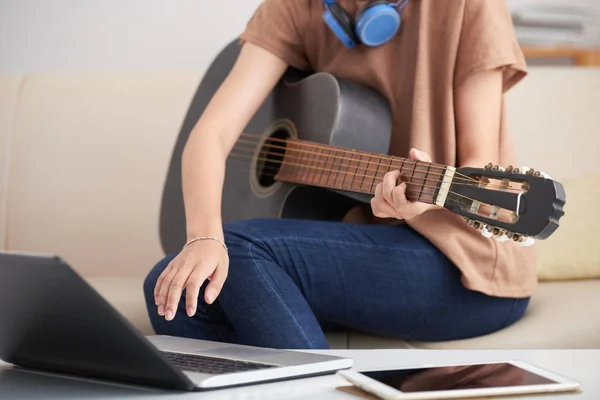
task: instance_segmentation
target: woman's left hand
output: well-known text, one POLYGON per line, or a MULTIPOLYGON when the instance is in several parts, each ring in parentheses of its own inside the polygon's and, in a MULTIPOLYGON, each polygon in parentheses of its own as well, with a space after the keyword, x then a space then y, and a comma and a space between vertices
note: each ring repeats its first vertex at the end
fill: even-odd
MULTIPOLYGON (((384 177, 383 181, 376 186, 375 195, 371 202, 372 211, 375 216, 381 218, 393 218, 407 220, 419 215, 428 210, 434 207, 428 204, 410 201, 406 197, 407 184, 403 182, 399 184, 397 183, 400 178, 400 171, 397 170, 388 172, 384 177)), ((432 162, 430 156, 413 148, 410 152, 410 159, 428 162, 432 162)))

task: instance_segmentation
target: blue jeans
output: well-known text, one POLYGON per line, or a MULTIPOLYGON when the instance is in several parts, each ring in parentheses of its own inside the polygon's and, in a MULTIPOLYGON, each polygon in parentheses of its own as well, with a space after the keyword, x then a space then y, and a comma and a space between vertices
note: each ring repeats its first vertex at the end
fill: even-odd
POLYGON ((404 225, 390 226, 347 224, 332 222, 278 219, 274 220, 248 220, 227 224, 224 229, 230 260, 228 277, 216 302, 209 306, 203 299, 204 285, 199 296, 197 314, 191 318, 186 315, 185 291, 173 321, 167 321, 158 314, 154 299, 154 288, 159 275, 176 255, 169 255, 153 268, 144 282, 144 293, 151 322, 156 333, 161 334, 267 347, 293 349, 318 349, 329 348, 323 331, 340 328, 351 329, 385 337, 421 341, 439 341, 475 337, 499 330, 517 321, 525 312, 529 299, 497 298, 464 288, 459 271, 448 258, 417 232, 404 225))

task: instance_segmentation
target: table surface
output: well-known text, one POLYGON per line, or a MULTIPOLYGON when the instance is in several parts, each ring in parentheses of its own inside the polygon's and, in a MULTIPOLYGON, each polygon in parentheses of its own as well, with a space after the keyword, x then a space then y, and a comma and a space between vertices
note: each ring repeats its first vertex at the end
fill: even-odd
MULTIPOLYGON (((54 375, 37 373, 9 366, 0 362, 0 399, 62 399, 66 400, 83 398, 104 399, 127 399, 158 400, 191 399, 222 400, 263 399, 357 400, 358 397, 338 389, 349 385, 346 381, 335 375, 301 379, 207 392, 194 393, 167 392, 150 389, 97 382, 54 375)), ((354 357, 355 369, 389 368, 425 364, 442 364, 480 361, 492 361, 514 359, 524 360, 575 380, 581 383, 582 393, 551 394, 534 397, 540 400, 600 400, 600 350, 492 350, 488 351, 474 350, 465 351, 439 350, 329 350, 315 352, 354 357)), ((533 399, 527 396, 522 398, 533 399)))

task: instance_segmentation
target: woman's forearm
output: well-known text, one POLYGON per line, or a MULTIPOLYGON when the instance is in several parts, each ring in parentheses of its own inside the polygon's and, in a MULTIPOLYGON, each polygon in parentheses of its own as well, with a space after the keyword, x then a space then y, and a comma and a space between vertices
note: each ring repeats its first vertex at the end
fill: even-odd
POLYGON ((218 138, 199 132, 193 132, 183 152, 182 159, 182 181, 186 220, 186 228, 187 240, 202 236, 214 236, 222 238, 223 234, 221 211, 222 191, 225 172, 226 151, 220 144, 218 138))
POLYGON ((234 66, 207 106, 197 124, 192 131, 184 149, 182 157, 182 185, 186 219, 186 231, 188 240, 201 236, 215 236, 223 239, 221 206, 226 159, 244 128, 284 73, 287 67, 285 62, 261 47, 250 44, 244 45, 234 66))

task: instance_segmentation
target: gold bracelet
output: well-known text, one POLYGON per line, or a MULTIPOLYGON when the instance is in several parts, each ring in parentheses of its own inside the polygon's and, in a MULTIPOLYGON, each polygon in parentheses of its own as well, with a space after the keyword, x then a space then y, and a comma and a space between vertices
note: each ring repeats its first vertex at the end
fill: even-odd
POLYGON ((189 245, 194 242, 202 240, 213 240, 219 242, 224 248, 226 252, 227 253, 228 253, 228 249, 225 243, 220 239, 216 237, 199 237, 190 240, 183 246, 183 250, 184 249, 189 245))

